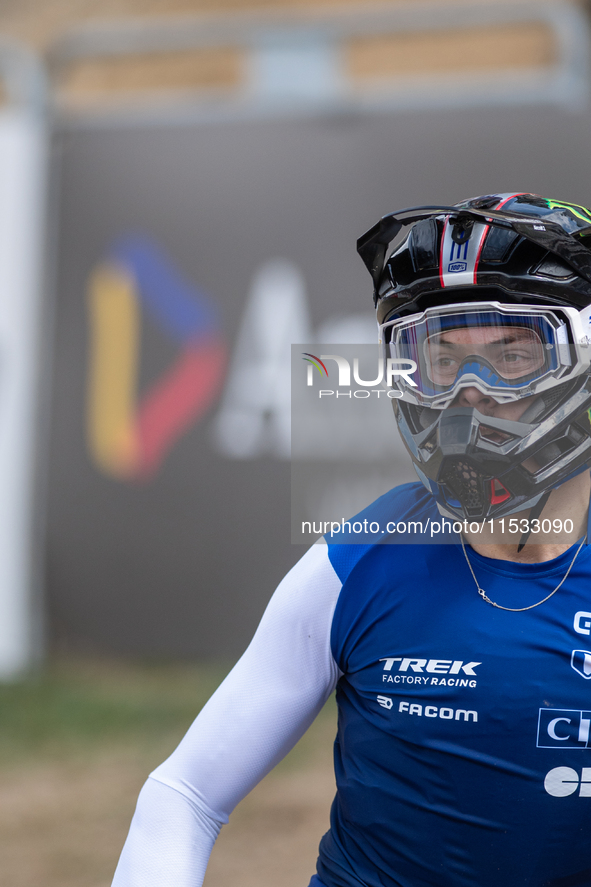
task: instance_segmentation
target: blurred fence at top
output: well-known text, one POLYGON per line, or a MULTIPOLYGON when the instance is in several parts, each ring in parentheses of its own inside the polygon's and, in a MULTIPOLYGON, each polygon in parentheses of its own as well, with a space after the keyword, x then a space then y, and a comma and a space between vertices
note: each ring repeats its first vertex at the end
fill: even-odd
MULTIPOLYGON (((130 654, 209 657, 234 655, 245 645, 277 580, 302 552, 290 544, 290 347, 295 344, 372 342, 374 335, 369 279, 355 253, 355 238, 386 212, 410 204, 455 202, 471 194, 518 188, 590 203, 589 22, 586 5, 568 0, 437 2, 336 5, 194 15, 140 15, 137 5, 118 5, 138 15, 64 24, 37 42, 38 55, 7 41, 0 45, 0 59, 7 98, 0 124, 0 374, 0 383, 18 376, 9 355, 20 354, 29 380, 13 400, 26 418, 22 426, 10 417, 7 390, 0 385, 0 423, 14 430, 13 452, 1 449, 7 433, 0 426, 0 474, 7 473, 0 527, 21 526, 18 544, 3 529, 9 552, 20 552, 19 579, 6 554, 0 581, 0 677, 17 673, 39 654, 42 620, 34 569, 43 553, 46 622, 52 644, 130 654), (3 122, 19 114, 30 123, 33 164, 26 175, 2 135, 3 122), (9 306, 25 304, 6 275, 10 265, 29 270, 30 313, 22 334, 9 306), (51 386, 50 454, 42 436, 51 386), (44 546, 34 514, 46 515, 44 546), (43 161, 49 138, 52 147, 49 179, 43 161), (45 274, 38 278, 45 230, 45 274), (23 225, 18 246, 2 231, 16 232, 23 225), (44 385, 33 383, 41 360, 44 385)), ((351 440, 343 455, 309 443, 306 470, 293 473, 299 512, 312 520, 328 501, 347 516, 395 483, 411 478, 406 459, 389 416, 380 425, 351 440)), ((25 38, 12 17, 3 31, 25 38)))
POLYGON ((62 99, 57 107, 65 114, 81 113, 93 101, 114 113, 119 102, 133 118, 140 114, 139 93, 151 98, 151 116, 158 101, 170 112, 171 104, 202 113, 246 114, 272 110, 284 113, 303 105, 333 109, 394 110, 405 108, 454 106, 489 103, 557 102, 580 106, 588 98, 588 21, 578 5, 532 0, 505 2, 425 2, 419 1, 358 8, 320 7, 311 12, 272 10, 211 17, 141 19, 80 26, 57 39, 48 51, 49 68, 62 99))

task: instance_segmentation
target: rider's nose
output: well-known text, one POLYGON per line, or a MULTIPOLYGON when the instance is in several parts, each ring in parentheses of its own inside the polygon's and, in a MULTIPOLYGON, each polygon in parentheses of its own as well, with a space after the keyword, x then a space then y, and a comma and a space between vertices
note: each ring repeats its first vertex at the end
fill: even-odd
POLYGON ((478 408, 480 411, 495 404, 494 399, 480 391, 477 387, 472 386, 461 389, 456 402, 457 406, 478 408))

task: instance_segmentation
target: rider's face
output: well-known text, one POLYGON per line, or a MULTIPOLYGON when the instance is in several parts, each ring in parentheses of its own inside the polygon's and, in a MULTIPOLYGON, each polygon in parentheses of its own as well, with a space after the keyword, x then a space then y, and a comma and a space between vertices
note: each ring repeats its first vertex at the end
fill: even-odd
MULTIPOLYGON (((484 327, 468 329, 450 330, 440 334, 427 343, 432 379, 439 384, 448 384, 454 379, 463 360, 471 355, 484 357, 504 379, 518 378, 530 374, 543 365, 545 357, 542 343, 534 332, 523 328, 507 327, 484 327)), ((484 415, 502 419, 518 420, 532 402, 531 396, 500 405, 492 396, 484 393, 473 385, 461 389, 454 401, 453 406, 473 407, 484 415)))

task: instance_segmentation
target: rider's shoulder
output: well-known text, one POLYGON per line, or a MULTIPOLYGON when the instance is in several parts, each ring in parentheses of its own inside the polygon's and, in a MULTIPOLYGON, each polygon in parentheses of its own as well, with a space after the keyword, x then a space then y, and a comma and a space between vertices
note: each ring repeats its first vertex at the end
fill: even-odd
POLYGON ((417 540, 414 536, 418 531, 418 523, 423 527, 429 519, 437 519, 439 515, 435 501, 428 491, 419 483, 406 483, 393 488, 381 496, 353 517, 341 521, 340 529, 325 535, 330 561, 343 583, 354 568, 378 546, 388 543, 402 544, 417 540), (409 533, 413 533, 413 539, 409 540, 409 533))

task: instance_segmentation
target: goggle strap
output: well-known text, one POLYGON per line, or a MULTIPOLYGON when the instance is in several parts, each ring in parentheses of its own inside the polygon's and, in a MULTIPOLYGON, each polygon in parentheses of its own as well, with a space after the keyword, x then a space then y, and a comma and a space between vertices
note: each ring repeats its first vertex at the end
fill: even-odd
POLYGON ((533 522, 539 518, 548 500, 552 490, 547 490, 541 497, 538 503, 531 508, 528 518, 528 528, 521 537, 518 547, 517 552, 520 553, 525 545, 533 529, 533 522))

